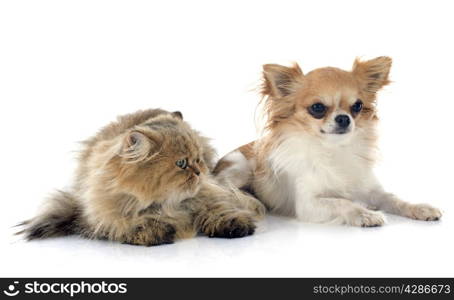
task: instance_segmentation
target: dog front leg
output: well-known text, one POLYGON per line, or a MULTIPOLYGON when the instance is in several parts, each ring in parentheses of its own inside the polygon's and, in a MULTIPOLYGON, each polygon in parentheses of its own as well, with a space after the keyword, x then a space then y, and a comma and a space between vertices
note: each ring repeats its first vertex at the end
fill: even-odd
POLYGON ((340 198, 320 197, 305 197, 297 200, 296 207, 296 215, 298 219, 303 221, 317 223, 342 224, 364 227, 371 227, 380 226, 385 223, 385 219, 382 213, 373 211, 349 200, 340 198))
POLYGON ((418 220, 431 221, 435 221, 440 219, 442 215, 440 210, 427 204, 414 204, 403 201, 393 194, 386 192, 383 189, 379 188, 378 189, 372 190, 366 198, 367 204, 375 207, 378 209, 388 213, 406 217, 418 220))

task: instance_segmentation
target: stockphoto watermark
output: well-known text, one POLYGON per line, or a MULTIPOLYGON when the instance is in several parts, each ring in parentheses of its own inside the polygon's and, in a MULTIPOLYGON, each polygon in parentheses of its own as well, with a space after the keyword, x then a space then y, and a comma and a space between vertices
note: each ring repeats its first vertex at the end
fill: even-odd
POLYGON ((104 294, 124 294, 128 292, 127 283, 123 282, 108 282, 104 281, 96 282, 77 281, 69 282, 42 282, 38 280, 23 281, 21 280, 16 280, 8 284, 7 284, 3 291, 3 294, 10 297, 14 297, 22 294, 29 295, 64 295, 72 297, 77 295, 104 294))
POLYGON ((199 300, 211 299, 221 291, 224 298, 236 299, 240 290, 243 298, 257 299, 262 298, 282 298, 282 291, 285 291, 284 298, 297 294, 302 299, 311 299, 326 295, 335 296, 343 298, 361 294, 388 298, 392 295, 398 295, 401 299, 421 295, 451 298, 454 284, 453 278, 0 278, 0 288, 3 292, 0 297, 20 299, 32 298, 50 300, 104 298, 109 300, 122 299, 140 299, 161 298, 166 299, 195 298, 199 300), (226 286, 236 288, 227 290, 226 286))

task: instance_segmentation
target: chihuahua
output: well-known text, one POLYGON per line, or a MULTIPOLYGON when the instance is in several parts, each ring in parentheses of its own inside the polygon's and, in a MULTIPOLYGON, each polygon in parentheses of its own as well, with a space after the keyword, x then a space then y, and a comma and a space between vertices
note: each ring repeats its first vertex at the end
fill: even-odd
POLYGON ((266 121, 262 137, 229 153, 218 162, 214 172, 218 179, 253 193, 274 213, 295 217, 306 222, 338 224, 367 227, 380 226, 385 223, 385 218, 381 211, 418 220, 435 221, 441 218, 440 210, 426 204, 411 204, 384 190, 373 173, 373 166, 376 159, 377 130, 376 101, 377 92, 389 82, 389 73, 392 62, 390 57, 379 57, 368 61, 356 60, 351 71, 328 67, 314 70, 304 75, 297 63, 290 67, 273 64, 263 65, 263 82, 261 90, 266 121))

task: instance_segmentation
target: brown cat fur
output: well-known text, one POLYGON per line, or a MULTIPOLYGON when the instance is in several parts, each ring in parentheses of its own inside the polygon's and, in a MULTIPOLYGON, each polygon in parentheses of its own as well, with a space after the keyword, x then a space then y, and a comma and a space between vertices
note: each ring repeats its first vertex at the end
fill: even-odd
POLYGON ((222 186, 215 181, 211 175, 215 153, 207 139, 196 132, 183 120, 180 112, 171 113, 158 109, 150 109, 119 117, 117 121, 103 128, 93 137, 84 142, 79 158, 75 181, 71 192, 58 192, 47 201, 46 205, 38 216, 21 224, 26 228, 19 233, 24 233, 28 240, 72 234, 78 234, 90 238, 104 239, 137 245, 147 246, 172 243, 177 239, 192 237, 199 232, 212 237, 236 238, 252 234, 255 228, 255 222, 264 215, 265 209, 259 201, 235 188, 222 186), (177 166, 177 161, 186 168, 177 166))

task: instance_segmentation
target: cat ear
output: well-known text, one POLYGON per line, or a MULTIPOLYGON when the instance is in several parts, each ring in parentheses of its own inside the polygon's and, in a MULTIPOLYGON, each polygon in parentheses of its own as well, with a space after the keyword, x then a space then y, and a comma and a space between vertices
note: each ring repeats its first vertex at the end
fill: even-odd
POLYGON ((150 157, 154 154, 158 152, 159 147, 159 143, 156 137, 151 138, 143 133, 135 130, 126 133, 122 145, 121 157, 125 158, 129 162, 139 162, 144 160, 150 157))
POLYGON ((296 62, 292 67, 287 67, 275 64, 267 64, 263 66, 263 80, 262 91, 261 91, 264 96, 284 97, 290 94, 294 91, 298 78, 304 76, 302 71, 296 62))
POLYGON ((392 59, 390 57, 382 56, 374 59, 369 60, 365 61, 361 61, 357 58, 354 63, 352 71, 353 74, 360 83, 362 90, 366 93, 373 95, 384 86, 390 83, 388 79, 389 74, 392 63, 392 59))
POLYGON ((176 117, 182 120, 183 120, 183 116, 181 112, 179 111, 175 111, 171 113, 171 115, 176 117))

